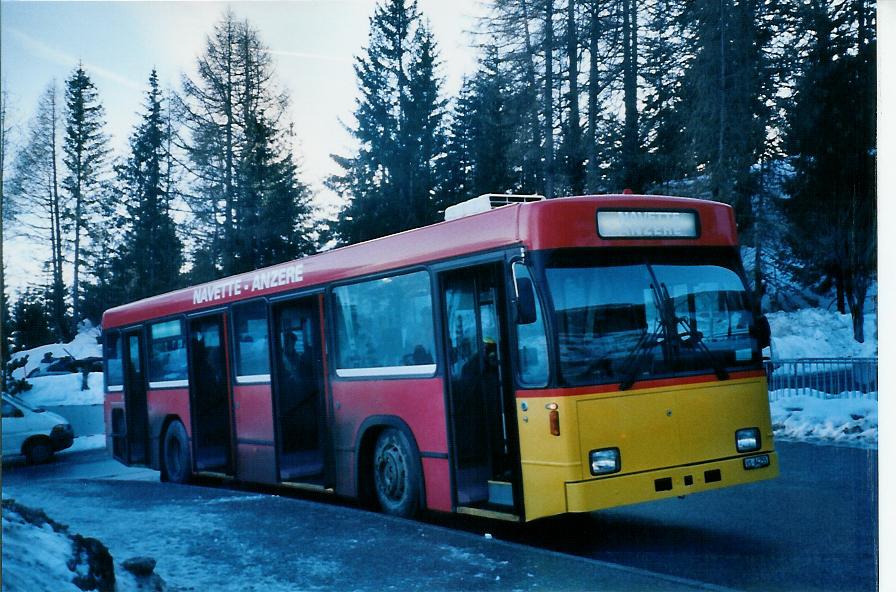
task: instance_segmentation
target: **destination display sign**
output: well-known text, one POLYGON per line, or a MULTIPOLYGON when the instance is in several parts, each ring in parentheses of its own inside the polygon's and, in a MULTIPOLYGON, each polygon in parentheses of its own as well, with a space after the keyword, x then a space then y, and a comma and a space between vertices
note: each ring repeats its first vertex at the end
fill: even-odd
POLYGON ((302 283, 304 276, 304 263, 293 263, 248 274, 200 286, 193 290, 193 304, 201 304, 223 300, 233 297, 266 290, 270 288, 287 286, 302 283))
POLYGON ((598 210, 597 215, 597 227, 598 235, 602 238, 648 239, 653 238, 698 238, 699 234, 698 214, 694 211, 648 211, 626 210, 598 210))

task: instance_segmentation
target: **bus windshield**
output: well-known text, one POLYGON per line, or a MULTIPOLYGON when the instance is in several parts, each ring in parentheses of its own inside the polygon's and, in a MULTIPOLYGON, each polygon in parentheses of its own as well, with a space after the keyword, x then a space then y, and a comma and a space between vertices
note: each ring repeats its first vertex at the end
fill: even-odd
POLYGON ((618 252, 590 250, 569 252, 556 251, 547 258, 544 269, 551 300, 559 350, 559 378, 562 385, 580 385, 619 382, 626 388, 636 381, 686 374, 715 372, 720 379, 727 378, 727 369, 759 368, 761 357, 757 340, 750 334, 754 318, 736 254, 713 251, 707 257, 694 249, 677 253, 672 250, 639 252, 626 248, 618 252))

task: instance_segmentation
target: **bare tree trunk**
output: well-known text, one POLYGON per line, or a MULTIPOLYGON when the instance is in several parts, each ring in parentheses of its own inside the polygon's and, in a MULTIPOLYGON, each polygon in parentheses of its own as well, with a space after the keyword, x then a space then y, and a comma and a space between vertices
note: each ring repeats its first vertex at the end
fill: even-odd
POLYGON ((592 4, 589 37, 589 72, 588 105, 588 135, 587 139, 588 145, 588 161, 586 183, 588 193, 596 193, 598 183, 597 122, 598 100, 597 102, 599 70, 597 54, 600 35, 598 13, 598 5, 596 1, 592 4))
POLYGON ((726 130, 727 74, 726 53, 726 33, 727 25, 726 4, 727 0, 719 0, 719 17, 718 21, 720 41, 719 54, 719 119, 717 155, 717 162, 713 172, 714 195, 726 202, 730 199, 727 190, 727 182, 723 179, 724 173, 726 130))
POLYGON ((568 172, 571 191, 575 195, 581 195, 584 191, 584 180, 582 168, 581 147, 581 125, 579 108, 578 69, 578 42, 575 18, 575 0, 568 0, 567 7, 567 26, 566 31, 567 41, 568 81, 569 85, 568 92, 569 111, 567 128, 569 133, 567 140, 568 147, 567 154, 569 159, 568 172))
POLYGON ((234 160, 234 139, 233 128, 235 124, 233 110, 233 61, 232 57, 233 45, 233 19, 232 14, 228 14, 227 29, 226 67, 227 71, 227 82, 225 92, 226 99, 224 107, 226 117, 225 134, 225 200, 222 267, 225 274, 231 273, 233 269, 234 243, 236 232, 234 226, 234 210, 236 203, 233 174, 234 160))
POLYGON ((8 130, 6 126, 7 94, 5 90, 0 92, 0 391, 6 391, 5 374, 2 367, 7 360, 8 355, 7 338, 6 334, 8 306, 5 290, 5 269, 3 253, 5 218, 8 214, 5 210, 5 195, 3 189, 3 183, 5 176, 5 169, 8 140, 8 130))
MULTIPOLYGON (((530 15, 528 8, 527 0, 520 0, 520 5, 522 12, 523 34, 526 52, 526 61, 525 65, 526 81, 529 88, 537 96, 537 86, 534 60, 535 50, 532 41, 529 26, 530 15)), ((529 123, 532 136, 532 144, 533 150, 537 151, 540 143, 539 123, 538 118, 537 100, 533 99, 532 107, 529 111, 530 122, 529 123)))
MULTIPOLYGON (((82 170, 75 171, 76 176, 75 195, 73 196, 75 201, 74 240, 72 297, 73 307, 73 321, 76 328, 80 320, 79 313, 79 286, 80 254, 80 235, 83 224, 82 219, 82 207, 81 182, 82 170)), ((78 166, 80 170, 80 156, 78 166)))
POLYGON ((624 97, 624 129, 622 153, 623 181, 625 187, 637 191, 641 190, 638 172, 639 132, 637 101, 637 73, 638 69, 637 44, 637 9, 635 0, 623 0, 623 75, 624 97))
POLYGON ((543 50, 545 58, 545 77, 543 94, 545 135, 544 168, 545 196, 549 199, 555 197, 555 177, 553 122, 553 52, 554 42, 553 19, 554 8, 553 0, 545 0, 544 9, 544 35, 543 50))
POLYGON ((760 302, 765 292, 764 277, 762 271, 762 239, 761 234, 763 221, 762 217, 764 206, 765 176, 766 168, 765 157, 760 157, 760 170, 758 200, 753 229, 755 257, 754 262, 754 283, 756 296, 760 302))
POLYGON ((56 143, 57 135, 56 129, 58 118, 55 92, 53 92, 50 101, 50 108, 51 122, 49 142, 51 157, 51 182, 50 193, 53 231, 53 237, 51 247, 53 251, 52 265, 53 275, 51 292, 53 304, 53 321, 56 326, 58 337, 67 342, 69 335, 68 327, 65 321, 65 293, 62 272, 63 263, 62 246, 61 202, 59 197, 58 186, 57 149, 56 143))

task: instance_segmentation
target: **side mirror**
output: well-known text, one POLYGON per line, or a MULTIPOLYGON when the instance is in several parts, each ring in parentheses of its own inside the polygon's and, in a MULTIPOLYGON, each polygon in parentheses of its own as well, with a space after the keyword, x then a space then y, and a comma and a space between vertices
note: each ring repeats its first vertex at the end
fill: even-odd
POLYGON ((531 279, 527 277, 519 277, 515 279, 517 296, 516 309, 516 320, 517 324, 524 325, 536 322, 537 318, 537 312, 534 288, 531 279))
POLYGON ((771 332, 769 323, 766 316, 761 314, 756 317, 752 326, 750 329, 750 333, 758 342, 759 348, 762 349, 771 345, 771 332))

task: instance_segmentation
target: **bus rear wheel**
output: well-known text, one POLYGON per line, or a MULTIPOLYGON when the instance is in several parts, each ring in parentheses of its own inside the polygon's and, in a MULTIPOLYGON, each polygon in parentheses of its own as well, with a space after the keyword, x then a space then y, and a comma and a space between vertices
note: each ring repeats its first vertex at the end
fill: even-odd
POLYGON ((163 462, 161 479, 177 483, 186 483, 190 481, 192 474, 189 442, 184 426, 179 420, 175 420, 168 427, 164 435, 162 456, 163 462))
POLYGON ((418 511, 420 504, 419 496, 420 488, 420 466, 406 435, 402 431, 389 427, 381 433, 377 440, 373 457, 373 478, 377 498, 382 509, 385 513, 407 518, 413 517, 418 511))

